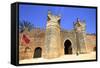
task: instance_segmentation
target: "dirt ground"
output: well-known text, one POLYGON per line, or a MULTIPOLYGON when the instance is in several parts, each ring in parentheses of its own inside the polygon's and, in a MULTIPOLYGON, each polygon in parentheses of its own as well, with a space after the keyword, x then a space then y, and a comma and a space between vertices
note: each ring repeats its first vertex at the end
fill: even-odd
POLYGON ((58 58, 50 59, 39 58, 31 59, 20 60, 19 63, 19 64, 30 63, 37 63, 50 62, 54 62, 67 61, 71 61, 84 60, 95 60, 96 58, 96 53, 94 52, 90 52, 92 53, 84 54, 79 54, 78 56, 76 55, 65 55, 58 58))

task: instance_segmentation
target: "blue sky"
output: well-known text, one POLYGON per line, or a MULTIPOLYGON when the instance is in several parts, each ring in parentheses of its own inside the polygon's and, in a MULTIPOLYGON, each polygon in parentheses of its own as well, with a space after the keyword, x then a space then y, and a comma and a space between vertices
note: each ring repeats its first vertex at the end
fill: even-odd
POLYGON ((85 20, 86 22, 86 32, 89 33, 96 33, 96 9, 92 8, 83 8, 71 7, 67 7, 53 6, 48 6, 34 5, 27 5, 23 4, 21 5, 20 3, 19 8, 19 20, 22 21, 24 20, 27 21, 31 22, 35 27, 44 28, 46 28, 47 18, 48 11, 49 9, 52 13, 52 14, 56 15, 60 15, 61 17, 61 23, 60 21, 61 28, 68 30, 72 30, 73 28, 73 22, 75 22, 78 17, 80 20, 85 20))

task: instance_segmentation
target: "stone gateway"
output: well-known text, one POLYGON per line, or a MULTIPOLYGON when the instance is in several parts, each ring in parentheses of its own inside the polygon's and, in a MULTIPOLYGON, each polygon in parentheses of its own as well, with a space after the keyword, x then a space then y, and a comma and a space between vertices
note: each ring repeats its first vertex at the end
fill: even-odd
POLYGON ((96 46, 95 40, 96 41, 95 37, 97 36, 93 35, 90 35, 86 34, 85 29, 86 31, 86 26, 85 21, 80 21, 78 18, 73 24, 73 29, 70 31, 66 30, 62 30, 61 26, 60 28, 60 23, 61 17, 57 15, 53 15, 49 10, 48 13, 47 20, 46 29, 35 28, 30 31, 29 31, 26 29, 23 33, 19 33, 19 43, 20 41, 19 48, 19 58, 20 60, 34 58, 40 58, 42 57, 46 59, 50 59, 57 58, 64 55, 68 55, 71 54, 69 55, 75 54, 77 55, 87 53, 93 51, 94 47, 96 46), (29 36, 28 37, 30 40, 29 44, 27 45, 21 42, 22 38, 23 35, 29 36), (95 46, 87 50, 88 46, 90 46, 91 45, 95 46), (88 40, 92 38, 93 38, 95 39, 93 40, 88 40), (91 43, 88 42, 92 41, 91 42, 91 43))

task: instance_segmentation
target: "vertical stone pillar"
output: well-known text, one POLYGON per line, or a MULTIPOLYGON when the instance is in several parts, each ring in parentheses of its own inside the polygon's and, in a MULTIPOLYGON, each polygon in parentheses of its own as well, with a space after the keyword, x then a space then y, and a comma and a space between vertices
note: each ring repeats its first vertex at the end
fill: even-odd
POLYGON ((76 23, 75 22, 75 27, 76 37, 77 49, 77 53, 86 53, 87 51, 86 52, 86 47, 85 34, 86 34, 85 31, 85 26, 86 28, 85 24, 86 23, 84 23, 78 19, 76 23))
POLYGON ((61 44, 60 37, 60 26, 59 19, 60 21, 60 16, 53 15, 50 13, 48 13, 48 19, 46 27, 46 31, 45 40, 44 50, 45 48, 44 58, 50 59, 51 58, 56 58, 60 56, 60 48, 61 44))

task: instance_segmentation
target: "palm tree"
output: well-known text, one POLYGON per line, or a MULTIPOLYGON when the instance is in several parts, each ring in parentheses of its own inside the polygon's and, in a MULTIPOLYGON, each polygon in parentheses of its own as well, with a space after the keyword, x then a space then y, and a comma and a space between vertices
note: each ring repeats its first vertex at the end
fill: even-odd
POLYGON ((19 32, 21 33, 26 30, 29 31, 34 28, 34 25, 31 23, 27 21, 20 21, 19 24, 19 32))

